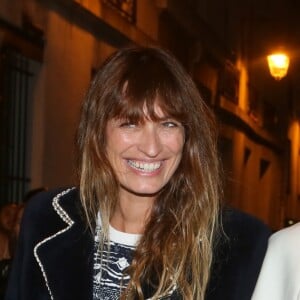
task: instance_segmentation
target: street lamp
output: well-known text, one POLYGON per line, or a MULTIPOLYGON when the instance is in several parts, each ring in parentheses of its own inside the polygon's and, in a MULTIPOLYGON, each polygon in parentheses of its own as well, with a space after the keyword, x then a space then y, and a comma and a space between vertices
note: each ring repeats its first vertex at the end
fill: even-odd
POLYGON ((286 54, 277 52, 279 53, 277 53, 271 54, 267 56, 267 59, 270 72, 273 77, 277 80, 279 80, 286 76, 287 74, 288 69, 289 65, 289 58, 286 54))

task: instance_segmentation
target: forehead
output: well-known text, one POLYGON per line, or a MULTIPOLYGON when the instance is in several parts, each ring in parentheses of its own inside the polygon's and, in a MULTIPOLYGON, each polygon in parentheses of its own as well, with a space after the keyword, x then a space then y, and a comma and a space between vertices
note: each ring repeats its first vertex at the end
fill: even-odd
POLYGON ((147 119, 150 120, 157 121, 161 119, 171 117, 176 119, 176 113, 172 112, 158 96, 150 100, 146 99, 143 101, 134 100, 128 99, 124 99, 119 107, 115 107, 113 112, 109 119, 126 119, 132 121, 138 122, 142 122, 147 119))

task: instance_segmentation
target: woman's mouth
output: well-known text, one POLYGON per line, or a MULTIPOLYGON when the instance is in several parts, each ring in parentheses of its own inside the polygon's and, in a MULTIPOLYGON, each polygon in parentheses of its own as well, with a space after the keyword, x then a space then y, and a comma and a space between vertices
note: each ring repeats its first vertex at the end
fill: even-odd
POLYGON ((153 163, 148 162, 144 162, 132 160, 127 160, 128 163, 130 167, 139 171, 146 172, 153 172, 157 170, 162 166, 162 162, 151 162, 153 163))

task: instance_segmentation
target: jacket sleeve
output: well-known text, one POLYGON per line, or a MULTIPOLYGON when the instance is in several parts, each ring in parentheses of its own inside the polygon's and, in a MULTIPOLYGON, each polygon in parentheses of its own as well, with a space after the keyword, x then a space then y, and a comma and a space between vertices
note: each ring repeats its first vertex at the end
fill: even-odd
POLYGON ((29 201, 24 211, 21 224, 20 233, 18 238, 17 245, 10 273, 5 296, 5 300, 45 300, 49 300, 49 297, 46 298, 45 286, 42 273, 34 254, 34 246, 47 235, 48 226, 47 225, 51 219, 51 200, 57 191, 50 193, 41 193, 29 201))
POLYGON ((300 240, 300 223, 295 225, 281 230, 273 234, 269 241, 268 249, 263 264, 252 299, 253 300, 262 300, 266 299, 279 300, 287 299, 292 300, 300 299, 300 262, 299 258, 300 240))
POLYGON ((222 218, 224 233, 220 240, 215 247, 215 253, 211 276, 206 295, 206 300, 250 300, 255 286, 266 251, 268 239, 271 233, 270 229, 260 220, 250 215, 234 209, 224 209, 222 218))
POLYGON ((22 224, 21 228, 20 235, 19 235, 17 248, 13 259, 12 266, 10 271, 9 278, 7 286, 5 300, 17 300, 21 299, 21 281, 22 267, 24 259, 24 234, 25 234, 23 229, 24 227, 22 224))

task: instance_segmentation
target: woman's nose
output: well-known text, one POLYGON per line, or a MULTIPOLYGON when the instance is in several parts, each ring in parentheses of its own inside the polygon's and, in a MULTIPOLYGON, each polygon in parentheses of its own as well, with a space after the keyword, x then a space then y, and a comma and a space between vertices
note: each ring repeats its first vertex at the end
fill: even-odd
POLYGON ((160 136, 159 131, 157 124, 153 123, 144 126, 139 140, 138 145, 139 150, 145 154, 150 157, 156 157, 162 150, 162 140, 160 136))

